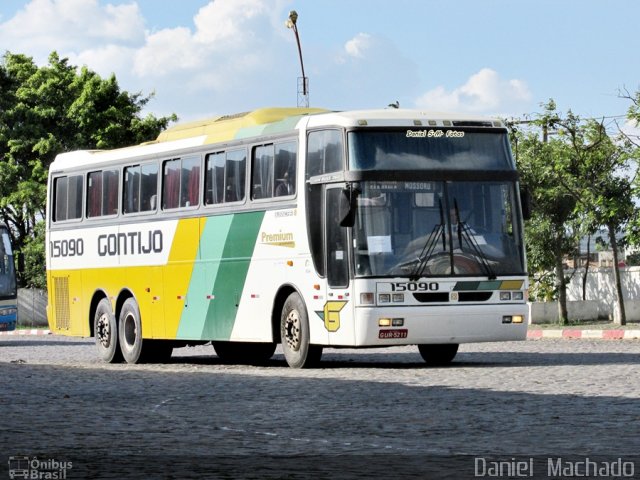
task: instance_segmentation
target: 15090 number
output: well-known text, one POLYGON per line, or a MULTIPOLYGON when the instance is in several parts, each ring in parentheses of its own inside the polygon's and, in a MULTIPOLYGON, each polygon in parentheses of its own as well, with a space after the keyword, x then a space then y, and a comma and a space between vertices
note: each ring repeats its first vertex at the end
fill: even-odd
POLYGON ((393 292, 403 292, 407 291, 412 292, 439 291, 439 284, 436 282, 396 282, 391 284, 391 288, 393 292))
POLYGON ((84 254, 84 244, 83 239, 79 238, 80 239, 56 240, 50 242, 50 254, 52 258, 62 257, 66 257, 81 256, 84 254))

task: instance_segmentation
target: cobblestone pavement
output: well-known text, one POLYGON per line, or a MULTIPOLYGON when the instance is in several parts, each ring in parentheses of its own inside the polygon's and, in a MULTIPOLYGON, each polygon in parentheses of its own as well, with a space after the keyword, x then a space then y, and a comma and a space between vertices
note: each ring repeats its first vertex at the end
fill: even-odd
MULTIPOLYGON (((286 478, 305 478, 313 470, 315 478, 341 478, 336 472, 356 471, 354 478, 370 477, 371 469, 392 477, 385 469, 396 473, 413 464, 448 462, 454 456, 472 479, 475 456, 490 456, 509 459, 533 456, 598 456, 602 459, 634 458, 635 474, 640 476, 640 341, 553 340, 463 345, 452 366, 439 368, 425 367, 415 347, 367 350, 326 350, 320 368, 300 371, 288 368, 279 349, 267 367, 238 366, 221 363, 209 345, 176 350, 170 363, 162 365, 105 365, 97 359, 91 340, 49 336, 45 337, 6 337, 0 339, 0 370, 2 374, 0 448, 8 456, 28 455, 76 462, 66 478, 271 478, 278 478, 285 469, 296 467, 286 478), (230 477, 220 474, 223 464, 230 468, 230 477), (150 464, 160 468, 149 475, 150 464), (300 466, 315 461, 313 468, 300 466)), ((5 470, 8 464, 0 456, 0 466, 5 470)), ((459 473, 449 478, 467 478, 459 473)))

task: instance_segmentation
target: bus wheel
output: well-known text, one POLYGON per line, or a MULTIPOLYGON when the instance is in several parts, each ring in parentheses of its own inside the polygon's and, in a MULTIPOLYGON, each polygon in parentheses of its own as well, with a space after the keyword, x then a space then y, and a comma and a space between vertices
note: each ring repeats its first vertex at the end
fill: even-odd
MULTIPOLYGON (((121 310, 119 318, 119 343, 122 354, 127 363, 135 364, 142 360, 143 344, 142 332, 140 315, 138 306, 134 298, 129 298, 124 303, 121 310)), ((146 346, 151 347, 151 345, 146 346)))
POLYGON ((118 336, 117 323, 108 299, 104 298, 98 304, 94 317, 94 326, 95 342, 100 358, 106 362, 111 363, 121 362, 123 358, 118 345, 118 336))
POLYGON ((224 362, 254 365, 261 365, 266 363, 274 354, 276 347, 275 343, 234 342, 222 341, 214 341, 212 343, 216 353, 224 362))
POLYGON ((281 315, 281 334, 282 346, 286 361, 291 368, 305 368, 313 366, 319 362, 322 354, 322 346, 310 344, 310 335, 307 311, 303 301, 298 293, 292 293, 285 301, 281 315))
POLYGON ((434 366, 440 366, 447 365, 452 362, 457 353, 459 346, 458 344, 422 344, 418 346, 420 354, 425 362, 429 365, 434 366))

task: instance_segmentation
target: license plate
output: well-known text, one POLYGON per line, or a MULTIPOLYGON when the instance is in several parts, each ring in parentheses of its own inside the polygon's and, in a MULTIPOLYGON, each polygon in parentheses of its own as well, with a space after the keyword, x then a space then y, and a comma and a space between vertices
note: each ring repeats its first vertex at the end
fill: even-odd
POLYGON ((408 334, 408 329, 397 329, 395 330, 379 330, 379 339, 400 339, 407 338, 408 334))

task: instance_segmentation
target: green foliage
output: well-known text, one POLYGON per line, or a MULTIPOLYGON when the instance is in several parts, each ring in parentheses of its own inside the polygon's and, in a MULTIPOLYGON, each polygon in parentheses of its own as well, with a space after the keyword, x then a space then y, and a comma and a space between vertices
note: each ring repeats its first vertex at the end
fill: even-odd
POLYGON ((48 65, 39 67, 26 55, 6 53, 0 63, 0 220, 10 225, 16 244, 20 285, 44 285, 44 237, 39 236, 37 226, 44 216, 48 167, 59 152, 82 149, 108 149, 126 146, 152 140, 173 121, 177 120, 175 115, 157 118, 152 115, 141 118, 142 110, 152 97, 121 91, 114 75, 105 80, 85 67, 80 69, 69 64, 67 59, 61 59, 55 52, 50 55, 48 65), (37 242, 42 242, 42 253, 37 246, 37 242))
POLYGON ((26 239, 22 248, 22 253, 24 257, 24 270, 23 277, 25 281, 23 286, 33 288, 46 289, 45 252, 45 222, 41 220, 36 223, 32 236, 26 239))
MULTIPOLYGON (((558 276, 559 259, 571 256, 581 237, 593 234, 604 226, 609 233, 607 241, 617 248, 614 233, 620 234, 627 231, 621 243, 634 243, 633 231, 640 232, 638 209, 634 201, 633 169, 637 169, 638 147, 626 137, 610 135, 601 121, 581 119, 570 111, 566 114, 557 113, 555 103, 551 100, 544 106, 544 113, 529 121, 514 125, 512 137, 522 181, 531 188, 533 195, 533 216, 526 226, 526 234, 529 269, 532 275, 532 290, 534 295, 543 298, 562 298, 563 281, 558 276), (557 269, 553 274, 543 273, 551 271, 557 269), (549 276, 556 276, 552 283, 549 276)), ((640 118, 638 106, 640 91, 636 96, 630 114, 640 118)))
POLYGON ((558 171, 562 169, 570 155, 570 147, 562 137, 549 136, 549 129, 554 127, 558 120, 554 102, 550 101, 545 107, 545 113, 526 123, 524 128, 514 125, 512 136, 513 149, 517 152, 517 164, 521 177, 521 183, 528 186, 532 195, 532 216, 525 226, 528 266, 531 277, 531 286, 535 296, 539 290, 543 298, 556 299, 558 293, 557 288, 549 287, 557 280, 554 275, 542 274, 554 270, 558 259, 570 254, 574 249, 577 242, 577 231, 567 228, 575 218, 576 201, 566 190, 558 180, 558 171))

